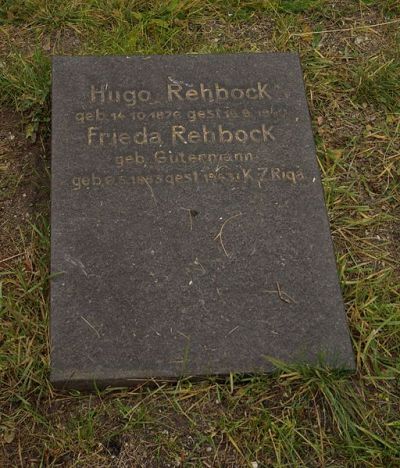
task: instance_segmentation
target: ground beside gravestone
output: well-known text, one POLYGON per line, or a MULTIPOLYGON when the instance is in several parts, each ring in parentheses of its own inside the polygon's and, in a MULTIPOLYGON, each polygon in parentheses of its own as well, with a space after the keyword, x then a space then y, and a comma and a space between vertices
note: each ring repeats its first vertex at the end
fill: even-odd
POLYGON ((46 179, 44 157, 45 149, 41 140, 33 142, 26 139, 25 130, 19 115, 9 109, 0 109, 0 170, 2 176, 0 186, 0 259, 11 259, 20 253, 16 241, 20 234, 20 229, 29 224, 29 222, 40 209, 40 204, 42 209, 47 205, 48 192, 42 189, 43 184, 48 185, 48 179, 46 179))
POLYGON ((229 466, 305 466, 396 465, 400 462, 399 405, 399 211, 399 122, 398 118, 399 72, 399 7, 396 1, 331 2, 326 1, 262 2, 250 1, 240 8, 227 2, 147 2, 138 8, 128 8, 133 2, 80 2, 47 2, 36 0, 24 3, 6 2, 1 6, 1 41, 0 94, 6 117, 0 145, 2 246, 6 246, 2 259, 21 254, 1 264, 1 396, 1 465, 98 466, 176 466, 180 465, 229 466), (93 394, 58 394, 48 384, 48 345, 47 341, 49 232, 46 210, 35 201, 48 198, 48 185, 35 175, 37 155, 48 154, 48 131, 49 55, 53 53, 171 53, 290 49, 301 54, 340 276, 359 370, 353 379, 323 370, 285 369, 277 377, 244 379, 234 375, 226 382, 150 387, 93 394), (23 220, 25 212, 30 213, 32 224, 23 220))

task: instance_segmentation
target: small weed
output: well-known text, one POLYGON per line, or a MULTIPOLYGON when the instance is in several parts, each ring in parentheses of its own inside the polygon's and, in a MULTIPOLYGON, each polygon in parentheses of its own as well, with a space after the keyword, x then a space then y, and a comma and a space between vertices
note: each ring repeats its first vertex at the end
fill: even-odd
POLYGON ((367 103, 373 105, 378 109, 383 107, 387 111, 395 113, 400 112, 400 103, 399 99, 400 93, 400 81, 398 77, 400 76, 400 56, 396 56, 390 59, 383 57, 376 56, 368 59, 368 62, 357 67, 355 75, 356 83, 356 96, 359 103, 367 103))
POLYGON ((48 99, 50 92, 50 60, 37 48, 32 56, 29 58, 16 51, 10 52, 4 61, 0 62, 0 105, 11 105, 18 111, 23 113, 29 124, 27 128, 28 136, 32 136, 37 130, 40 123, 49 121, 49 112, 48 99))

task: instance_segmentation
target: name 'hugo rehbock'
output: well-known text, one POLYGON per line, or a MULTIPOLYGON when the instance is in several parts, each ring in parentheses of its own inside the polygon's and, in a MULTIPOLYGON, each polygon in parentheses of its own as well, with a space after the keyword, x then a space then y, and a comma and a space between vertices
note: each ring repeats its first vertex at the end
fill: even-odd
MULTIPOLYGON (((168 102, 196 101, 211 102, 221 102, 231 100, 257 100, 272 99, 267 90, 267 83, 257 82, 255 85, 247 87, 234 87, 222 86, 218 83, 208 85, 201 83, 197 86, 184 86, 176 82, 167 84, 167 98, 168 102)), ((122 103, 129 107, 134 107, 139 104, 154 104, 151 91, 146 89, 113 89, 107 84, 102 84, 98 86, 91 85, 90 90, 90 102, 99 104, 116 103, 122 103)))

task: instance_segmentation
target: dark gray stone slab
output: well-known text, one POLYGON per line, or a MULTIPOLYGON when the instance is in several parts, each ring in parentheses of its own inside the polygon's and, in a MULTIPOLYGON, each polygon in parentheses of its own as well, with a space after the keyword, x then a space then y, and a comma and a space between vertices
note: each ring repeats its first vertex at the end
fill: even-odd
POLYGON ((298 55, 288 54, 241 54, 229 55, 113 57, 56 57, 53 62, 52 181, 51 340, 52 381, 58 386, 125 385, 147 378, 174 379, 180 376, 201 376, 272 371, 269 356, 288 362, 326 363, 350 369, 355 366, 339 285, 298 55))

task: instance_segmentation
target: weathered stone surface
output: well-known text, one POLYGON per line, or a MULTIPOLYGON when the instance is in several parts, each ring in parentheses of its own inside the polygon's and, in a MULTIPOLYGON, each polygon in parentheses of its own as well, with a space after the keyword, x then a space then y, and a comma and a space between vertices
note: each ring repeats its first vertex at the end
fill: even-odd
POLYGON ((52 381, 58 386, 83 387, 112 384, 125 385, 147 378, 174 379, 182 375, 203 376, 214 374, 265 372, 273 369, 269 356, 289 362, 317 363, 321 359, 331 365, 353 369, 354 363, 339 285, 298 56, 291 54, 240 54, 228 55, 113 57, 55 57, 53 65, 52 164, 52 264, 51 305, 52 381))

